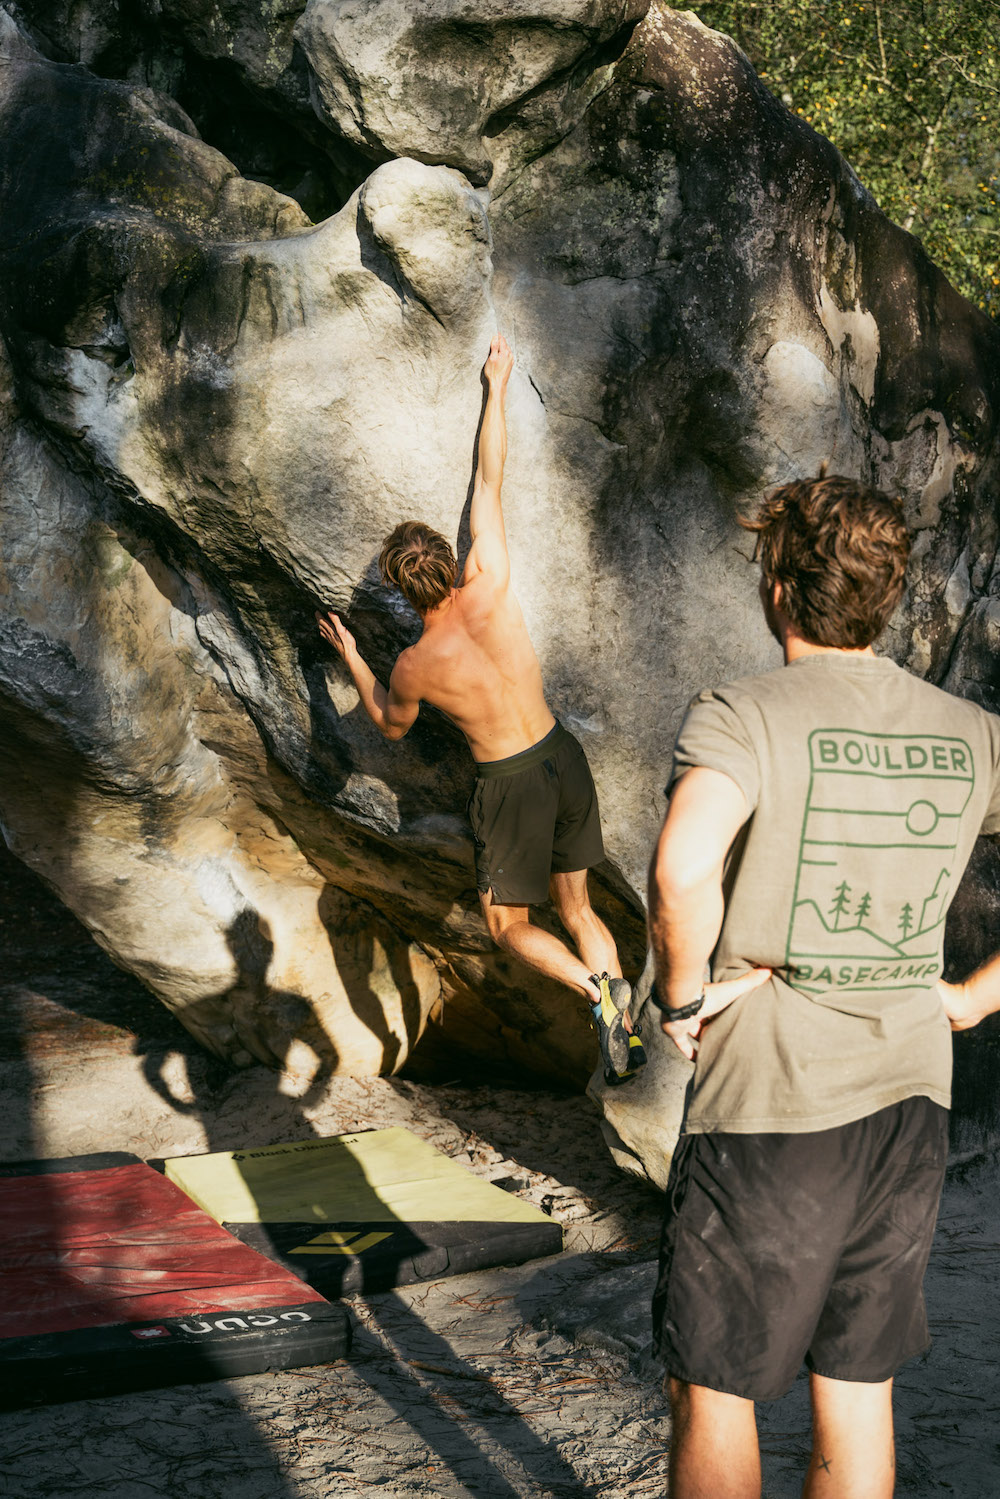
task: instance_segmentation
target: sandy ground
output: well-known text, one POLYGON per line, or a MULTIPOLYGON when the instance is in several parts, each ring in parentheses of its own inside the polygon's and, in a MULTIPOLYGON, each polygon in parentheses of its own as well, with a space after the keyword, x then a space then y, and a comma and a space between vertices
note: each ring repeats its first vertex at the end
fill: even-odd
MULTIPOLYGON (((342 1080, 316 1098, 294 1096, 263 1067, 235 1074, 199 1051, 165 1011, 107 962, 75 924, 10 862, 0 856, 0 925, 1 1157, 8 1160, 126 1148, 146 1158, 267 1143, 401 1123, 477 1173, 517 1190, 564 1224, 565 1249, 558 1257, 350 1300, 356 1338, 349 1360, 306 1369, 0 1415, 0 1494, 15 1499, 111 1496, 115 1499, 329 1499, 378 1493, 395 1499, 554 1496, 611 1499, 665 1495, 669 1426, 649 1349, 648 1311, 661 1199, 619 1175, 604 1152, 591 1105, 582 1097, 451 1083, 434 1085, 396 1079, 342 1080)), ((927 1283, 935 1348, 904 1371, 898 1383, 899 1495, 995 1499, 1000 1492, 1000 1296, 1000 1177, 994 1162, 982 1159, 952 1171, 927 1283)), ((760 1412, 766 1499, 797 1496, 808 1451, 805 1388, 801 1380, 789 1396, 760 1412)))

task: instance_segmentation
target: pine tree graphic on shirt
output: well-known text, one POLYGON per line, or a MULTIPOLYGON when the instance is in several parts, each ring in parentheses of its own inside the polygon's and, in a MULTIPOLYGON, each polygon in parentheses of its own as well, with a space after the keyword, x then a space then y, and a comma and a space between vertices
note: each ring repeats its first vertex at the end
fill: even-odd
POLYGON ((795 986, 801 990, 906 988, 933 983, 939 975, 943 922, 952 891, 952 871, 962 815, 974 787, 973 757, 966 741, 937 735, 878 735, 846 729, 814 730, 809 739, 810 768, 786 958, 795 986))

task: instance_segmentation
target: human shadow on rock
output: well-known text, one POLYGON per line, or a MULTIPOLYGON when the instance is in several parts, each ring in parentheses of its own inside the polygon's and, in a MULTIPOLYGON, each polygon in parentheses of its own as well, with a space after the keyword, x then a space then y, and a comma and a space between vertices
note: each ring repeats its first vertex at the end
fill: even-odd
MULTIPOLYGON (((254 1057, 270 1069, 275 1100, 281 1100, 290 1127, 301 1127, 314 1134, 302 1110, 322 1096, 337 1064, 337 1054, 330 1037, 317 1018, 310 1002, 298 993, 269 986, 267 976, 275 949, 268 922, 254 909, 246 906, 232 918, 225 936, 236 966, 235 981, 214 995, 206 996, 185 1008, 185 1019, 196 1037, 201 1030, 208 1039, 223 1015, 230 1018, 234 1046, 246 1064, 254 1057), (279 1091, 279 1074, 296 1042, 301 1042, 313 1052, 319 1063, 305 1090, 294 1098, 279 1091)), ((247 1141, 239 1138, 224 1146, 218 1145, 218 1127, 210 1091, 200 1097, 192 1079, 193 1102, 179 1099, 163 1075, 166 1059, 179 1048, 170 1044, 136 1051, 142 1056, 144 1076, 152 1089, 177 1112, 198 1114, 205 1126, 209 1148, 235 1148, 247 1141)))

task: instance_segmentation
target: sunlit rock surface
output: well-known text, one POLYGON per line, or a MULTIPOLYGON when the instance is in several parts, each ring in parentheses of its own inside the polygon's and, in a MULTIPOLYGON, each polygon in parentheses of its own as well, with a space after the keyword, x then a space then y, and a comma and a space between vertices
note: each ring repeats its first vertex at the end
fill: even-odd
MULTIPOLYGON (((382 742, 314 630, 316 606, 340 607, 382 678, 418 624, 378 583, 374 560, 384 533, 409 514, 456 534, 468 499, 488 338, 499 325, 516 348, 505 503, 515 579, 556 710, 586 745, 601 793, 608 857, 594 888, 633 973, 643 965, 643 885, 678 716, 699 687, 777 662, 760 616, 747 540, 734 521, 771 484, 830 465, 901 492, 917 536, 910 589, 886 643, 911 669, 996 708, 999 336, 873 203, 835 150, 766 94, 733 44, 677 11, 624 3, 319 0, 284 12, 164 0, 159 19, 38 1, 1 18, 0 155, 3 369, 0 813, 10 846, 50 881, 120 963, 138 973, 209 1047, 234 1059, 279 1061, 308 1087, 333 1071, 386 1071, 450 1046, 488 1067, 583 1080, 594 1041, 575 1001, 490 948, 478 916, 465 809, 473 768, 461 738, 431 711, 399 746, 382 742)), ((640 1161, 668 1151, 682 1089, 668 1050, 657 1053, 662 1125, 630 1124, 622 1089, 612 1127, 640 1161)), ((965 909, 988 909, 996 861, 986 849, 965 909)), ((968 1111, 973 1136, 993 1105, 981 1080, 968 1111)))

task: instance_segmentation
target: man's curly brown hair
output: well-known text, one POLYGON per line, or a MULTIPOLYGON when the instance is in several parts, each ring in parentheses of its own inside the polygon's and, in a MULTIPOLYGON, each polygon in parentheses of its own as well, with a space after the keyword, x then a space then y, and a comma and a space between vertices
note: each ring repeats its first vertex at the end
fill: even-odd
POLYGON ((886 625, 902 595, 910 544, 900 501, 850 478, 821 474, 817 478, 782 485, 763 500, 756 518, 739 522, 757 535, 756 552, 768 592, 776 582, 781 584, 780 609, 806 641, 822 646, 859 649, 870 645, 886 625))
POLYGON ((384 542, 379 556, 379 569, 385 585, 396 587, 418 612, 425 613, 441 604, 454 586, 457 574, 457 562, 451 546, 442 534, 419 521, 400 522, 384 542))

